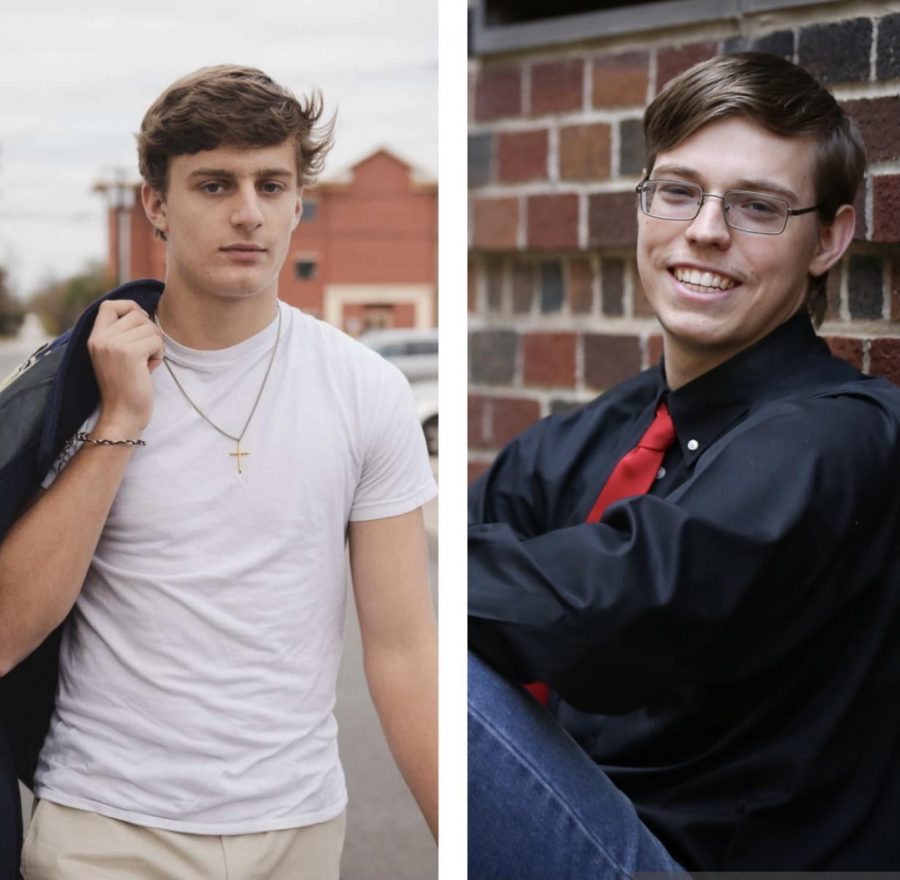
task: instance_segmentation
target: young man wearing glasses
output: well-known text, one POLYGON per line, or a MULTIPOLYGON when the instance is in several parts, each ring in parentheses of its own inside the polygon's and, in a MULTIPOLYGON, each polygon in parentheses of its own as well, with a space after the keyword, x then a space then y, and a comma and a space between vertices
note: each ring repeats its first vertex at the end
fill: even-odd
POLYGON ((747 53, 704 61, 668 84, 646 112, 647 173, 638 188, 638 264, 643 288, 663 329, 664 361, 571 415, 543 420, 512 443, 472 489, 470 509, 470 880, 622 876, 639 871, 716 870, 870 870, 900 868, 900 700, 900 561, 900 391, 833 358, 812 327, 824 310, 825 278, 853 238, 855 194, 866 167, 862 144, 832 96, 801 69, 775 56, 747 53), (536 683, 547 712, 517 684, 536 683))

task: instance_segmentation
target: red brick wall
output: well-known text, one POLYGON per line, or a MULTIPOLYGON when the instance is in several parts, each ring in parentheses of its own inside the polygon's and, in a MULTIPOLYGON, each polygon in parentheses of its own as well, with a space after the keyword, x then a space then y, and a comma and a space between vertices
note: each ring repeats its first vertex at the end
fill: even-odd
MULTIPOLYGON (((127 223, 125 227, 128 238, 127 263, 122 281, 146 278, 156 278, 162 280, 165 275, 165 247, 162 241, 154 238, 152 226, 147 218, 141 203, 139 186, 135 186, 133 201, 128 211, 127 223)), ((107 208, 107 272, 112 279, 119 279, 123 272, 123 267, 119 267, 119 227, 117 211, 111 208, 107 208)))
POLYGON ((471 63, 469 154, 470 220, 469 292, 470 476, 480 473, 504 444, 538 417, 576 406, 659 359, 662 338, 641 291, 634 258, 636 215, 634 190, 644 165, 641 120, 644 108, 668 80, 691 65, 720 52, 758 49, 782 54, 810 70, 830 88, 861 129, 869 153, 870 172, 857 206, 860 219, 854 244, 829 277, 829 309, 821 331, 834 351, 865 370, 900 381, 900 274, 900 98, 887 82, 900 79, 900 14, 859 15, 857 2, 840 2, 811 12, 804 8, 652 33, 478 58, 471 63))
MULTIPOLYGON (((300 224, 292 237, 291 251, 279 278, 279 293, 284 300, 321 316, 325 287, 330 284, 431 284, 437 286, 437 187, 433 184, 418 182, 409 166, 388 152, 378 151, 352 167, 352 180, 345 183, 324 182, 309 196, 317 201, 317 215, 314 221, 300 224), (318 260, 318 271, 314 280, 298 280, 293 263, 299 254, 314 254, 318 260)), ((398 313, 394 321, 405 321, 398 313)))
POLYGON ((166 263, 166 251, 164 241, 155 237, 153 227, 140 204, 140 200, 136 198, 136 204, 131 215, 131 243, 130 247, 131 273, 131 278, 157 278, 161 280, 165 279, 166 263))

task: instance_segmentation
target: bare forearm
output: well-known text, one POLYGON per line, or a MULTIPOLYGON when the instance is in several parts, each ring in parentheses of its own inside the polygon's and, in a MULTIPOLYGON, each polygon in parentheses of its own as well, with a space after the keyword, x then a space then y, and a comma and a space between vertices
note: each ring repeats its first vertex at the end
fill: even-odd
POLYGON ((392 754, 436 841, 438 837, 438 720, 436 639, 427 637, 420 644, 404 649, 380 651, 365 660, 366 673, 370 691, 392 754))
POLYGON ((108 514, 131 454, 131 446, 86 446, 78 452, 55 482, 15 523, 0 546, 0 674, 5 674, 33 650, 64 619, 76 600, 108 514))
MULTIPOLYGON (((75 455, 58 479, 19 518, 0 545, 0 675, 4 675, 35 648, 63 620, 75 602, 134 447, 122 445, 86 446, 75 455)), ((143 309, 130 300, 107 300, 99 306, 87 347, 100 393, 101 411, 92 434, 96 439, 119 440, 139 438, 152 413, 153 391, 150 375, 163 358, 162 334, 143 309)))
POLYGON ((350 546, 354 589, 362 636, 366 677, 390 750, 436 841, 438 837, 437 660, 437 634, 431 596, 428 587, 427 541, 420 509, 392 518, 350 524, 350 546))

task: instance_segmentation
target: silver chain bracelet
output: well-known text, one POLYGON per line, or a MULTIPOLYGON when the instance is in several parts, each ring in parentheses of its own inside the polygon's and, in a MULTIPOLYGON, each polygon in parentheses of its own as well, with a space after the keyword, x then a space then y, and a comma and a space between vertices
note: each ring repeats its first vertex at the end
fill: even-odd
POLYGON ((117 445, 140 446, 146 446, 146 442, 142 439, 122 439, 118 440, 102 439, 93 439, 87 433, 81 432, 76 432, 74 436, 74 440, 93 445, 113 446, 117 445))

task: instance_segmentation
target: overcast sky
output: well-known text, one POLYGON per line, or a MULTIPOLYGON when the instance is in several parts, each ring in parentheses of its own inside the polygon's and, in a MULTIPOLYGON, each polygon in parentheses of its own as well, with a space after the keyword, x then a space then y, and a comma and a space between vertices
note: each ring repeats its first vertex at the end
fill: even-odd
POLYGON ((90 258, 106 260, 104 198, 91 192, 94 183, 122 167, 138 179, 134 135, 148 106, 171 81, 199 67, 223 62, 257 66, 299 94, 318 86, 324 93, 327 111, 339 110, 336 140, 324 177, 350 165, 380 146, 387 146, 436 178, 437 174, 437 0, 299 0, 190 0, 158 0, 140 5, 121 0, 85 0, 77 7, 68 0, 30 0, 25 11, 5 11, 0 36, 0 264, 8 270, 14 290, 26 294, 49 276, 62 277, 79 271, 90 258))

